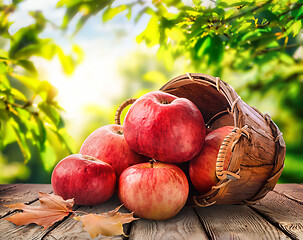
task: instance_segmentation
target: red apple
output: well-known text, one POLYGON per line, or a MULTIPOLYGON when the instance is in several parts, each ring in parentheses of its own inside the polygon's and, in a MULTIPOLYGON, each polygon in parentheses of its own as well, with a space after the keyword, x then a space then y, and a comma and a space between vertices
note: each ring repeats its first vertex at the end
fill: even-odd
POLYGON ((210 133, 213 131, 209 128, 206 128, 206 136, 210 133))
MULTIPOLYGON (((211 190, 211 187, 217 184, 218 180, 216 176, 216 162, 220 147, 225 137, 233 130, 234 126, 225 126, 214 130, 207 135, 205 139, 205 143, 201 151, 195 158, 190 161, 189 168, 189 172, 191 180, 194 186, 199 193, 203 194, 211 190)), ((230 149, 228 149, 225 161, 224 168, 227 168, 231 157, 231 153, 230 149)))
POLYGON ((138 154, 131 149, 125 140, 123 132, 123 127, 119 125, 113 124, 98 128, 88 136, 82 145, 80 149, 80 154, 92 156, 110 164, 114 169, 118 180, 121 173, 128 167, 132 165, 147 161, 147 157, 138 154))
POLYGON ((188 196, 189 188, 187 178, 180 168, 172 164, 156 162, 152 164, 147 162, 131 166, 122 173, 119 180, 119 189, 118 194, 120 200, 129 211, 134 211, 135 216, 152 220, 163 220, 168 219, 176 215, 182 208, 185 204, 188 196))
POLYGON ((190 100, 183 98, 179 98, 173 95, 159 91, 155 91, 146 94, 139 98, 130 108, 124 120, 124 132, 126 141, 134 151, 160 161, 171 163, 178 163, 188 161, 198 154, 204 144, 205 134, 205 126, 203 117, 199 110, 190 100))
POLYGON ((78 154, 74 154, 68 156, 59 162, 54 169, 52 174, 51 181, 54 193, 60 196, 64 199, 69 199, 74 198, 76 204, 81 205, 95 205, 107 201, 113 195, 115 187, 116 178, 114 170, 109 164, 92 157, 78 154))

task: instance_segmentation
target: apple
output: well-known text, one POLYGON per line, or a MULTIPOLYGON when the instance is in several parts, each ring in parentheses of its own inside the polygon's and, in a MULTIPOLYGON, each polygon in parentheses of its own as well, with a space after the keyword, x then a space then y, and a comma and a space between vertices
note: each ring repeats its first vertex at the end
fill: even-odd
POLYGON ((124 131, 125 139, 132 149, 138 153, 163 162, 174 163, 187 162, 199 153, 204 143, 205 135, 205 126, 203 116, 197 107, 189 100, 185 98, 179 98, 173 95, 159 91, 153 91, 141 96, 130 108, 126 115, 124 122, 124 131))
POLYGON ((79 154, 74 154, 68 156, 60 161, 56 166, 53 171, 51 179, 51 183, 55 194, 60 196, 64 199, 69 199, 74 198, 75 204, 82 205, 95 205, 106 201, 111 198, 114 192, 116 179, 115 171, 109 164, 92 157, 79 154))
POLYGON ((151 163, 147 162, 131 166, 122 173, 119 180, 119 186, 118 195, 120 200, 129 211, 133 212, 137 217, 153 220, 163 220, 168 219, 176 215, 184 206, 187 200, 189 191, 188 181, 182 170, 173 164, 163 163, 159 162, 151 163))
POLYGON ((206 128, 206 136, 213 131, 211 130, 213 129, 207 128, 206 128))
MULTIPOLYGON (((190 161, 189 166, 189 172, 190 178, 193 184, 197 191, 201 194, 207 193, 211 188, 213 186, 217 184, 218 180, 216 176, 216 162, 220 147, 225 137, 233 130, 234 126, 225 126, 220 128, 219 128, 212 131, 206 136, 204 145, 200 153, 194 158, 190 161)), ((224 165, 225 170, 229 163, 231 157, 231 153, 230 149, 228 149, 224 165)))
POLYGON ((101 127, 92 132, 86 139, 82 145, 80 149, 79 153, 83 155, 89 155, 108 163, 114 168, 118 182, 119 177, 122 172, 128 167, 132 165, 147 161, 148 158, 146 156, 140 155, 133 151, 129 146, 125 140, 123 131, 123 127, 120 125, 113 124, 101 127))

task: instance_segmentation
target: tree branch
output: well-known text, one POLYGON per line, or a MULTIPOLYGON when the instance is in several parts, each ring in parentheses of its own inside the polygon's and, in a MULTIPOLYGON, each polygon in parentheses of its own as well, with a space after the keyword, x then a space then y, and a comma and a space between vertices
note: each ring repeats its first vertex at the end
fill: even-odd
POLYGON ((237 15, 232 16, 224 20, 223 23, 226 22, 228 22, 236 18, 239 18, 247 14, 258 10, 268 4, 272 2, 274 0, 270 0, 266 2, 265 3, 255 7, 255 8, 252 9, 248 11, 246 11, 237 15))
MULTIPOLYGON (((285 15, 290 12, 301 7, 302 5, 303 7, 303 3, 296 3, 293 8, 289 9, 286 11, 278 15, 277 18, 281 18, 280 17, 285 15)), ((268 21, 262 25, 259 25, 258 28, 264 28, 264 27, 269 25, 271 22, 272 21, 268 21)), ((292 19, 291 17, 290 19, 292 19)))
POLYGON ((262 50, 256 53, 256 55, 260 55, 270 52, 278 51, 284 49, 296 47, 303 46, 303 43, 295 43, 297 44, 292 44, 284 46, 279 47, 269 48, 262 50))

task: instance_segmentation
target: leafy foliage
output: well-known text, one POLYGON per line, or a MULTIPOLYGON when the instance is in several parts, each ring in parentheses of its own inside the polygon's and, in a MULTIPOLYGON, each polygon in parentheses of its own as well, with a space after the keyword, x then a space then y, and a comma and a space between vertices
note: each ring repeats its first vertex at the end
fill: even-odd
MULTIPOLYGON (((177 60, 182 60, 187 72, 201 72, 220 77, 234 86, 244 100, 262 111, 267 110, 284 134, 288 150, 287 161, 294 162, 292 156, 303 156, 303 114, 302 110, 303 98, 303 67, 302 48, 303 0, 225 0, 211 1, 207 7, 203 1, 195 0, 191 2, 179 0, 146 1, 138 0, 128 1, 100 0, 59 0, 56 7, 65 9, 65 15, 60 26, 63 31, 72 26, 75 21, 74 34, 80 31, 91 17, 99 15, 104 23, 111 20, 117 15, 123 15, 135 24, 143 19, 149 19, 145 29, 136 39, 138 43, 144 43, 149 47, 157 48, 157 57, 167 69, 159 71, 151 69, 141 74, 143 78, 142 84, 147 89, 169 79, 170 73, 176 68, 177 60)), ((40 37, 48 25, 58 28, 38 11, 28 12, 35 21, 31 25, 23 27, 13 34, 10 33, 11 23, 9 18, 16 10, 23 0, 15 0, 10 4, 0 3, 0 139, 0 148, 3 153, 12 145, 18 144, 23 158, 29 164, 37 163, 37 157, 41 160, 43 168, 47 171, 51 170, 58 158, 56 148, 73 153, 74 148, 70 137, 64 127, 64 122, 61 115, 62 109, 56 99, 57 89, 46 81, 41 80, 36 67, 32 60, 33 55, 48 59, 58 56, 66 74, 71 74, 77 64, 81 61, 82 53, 80 47, 74 46, 72 54, 66 54, 54 40, 40 37)), ((1 154, 2 163, 6 154, 1 154)), ((130 75, 137 73, 135 69, 130 75)))
MULTIPOLYGON (((188 4, 180 0, 145 1, 137 0, 130 3, 108 2, 102 15, 103 21, 111 20, 116 14, 126 14, 126 17, 135 23, 144 17, 149 16, 149 21, 144 31, 136 37, 138 43, 145 42, 148 47, 157 47, 157 54, 168 70, 172 70, 177 58, 185 60, 187 71, 200 72, 220 77, 235 87, 238 92, 245 101, 261 110, 267 109, 284 134, 288 149, 288 153, 303 155, 302 149, 303 145, 303 114, 302 110, 303 98, 303 67, 302 48, 303 0, 226 0, 210 1, 210 6, 204 6, 203 1, 195 0, 188 4)), ((86 19, 97 13, 92 14, 88 13, 84 16, 86 19)), ((76 3, 80 5, 87 1, 80 1, 76 3)), ((65 6, 68 14, 69 6, 65 6)))
POLYGON ((50 59, 57 55, 59 58, 66 74, 71 74, 75 66, 81 59, 81 50, 75 45, 73 55, 66 55, 59 45, 56 44, 53 39, 41 38, 40 35, 48 25, 52 24, 38 11, 29 12, 30 16, 34 19, 34 23, 19 29, 16 33, 10 34, 10 28, 12 23, 9 20, 10 15, 13 15, 21 1, 13 1, 12 5, 0 3, 0 29, 1 39, 3 46, 0 52, 0 152, 5 152, 9 145, 17 143, 21 151, 25 164, 32 158, 36 160, 40 158, 46 171, 50 171, 57 160, 52 142, 57 138, 61 143, 60 149, 66 149, 70 152, 74 152, 74 147, 71 142, 67 133, 64 129, 64 123, 61 115, 62 109, 56 100, 57 93, 57 89, 48 82, 40 79, 34 63, 31 59, 34 56, 50 59), (33 156, 33 152, 39 152, 38 156, 33 156), (9 49, 7 49, 6 45, 9 45, 9 49))

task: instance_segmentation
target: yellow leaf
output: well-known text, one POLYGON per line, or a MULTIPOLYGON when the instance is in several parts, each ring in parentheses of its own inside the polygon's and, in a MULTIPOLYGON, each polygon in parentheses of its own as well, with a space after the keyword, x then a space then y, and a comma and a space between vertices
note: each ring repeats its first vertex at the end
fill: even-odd
POLYGON ((93 239, 99 235, 110 236, 122 235, 121 234, 125 235, 123 231, 123 224, 128 223, 139 218, 133 218, 133 213, 124 213, 118 212, 122 205, 117 208, 113 210, 106 213, 97 214, 93 214, 91 213, 86 215, 75 217, 73 218, 75 219, 82 222, 83 227, 90 235, 93 239))
POLYGON ((18 203, 6 206, 12 209, 17 210, 23 210, 23 212, 14 215, 5 219, 9 221, 14 223, 19 226, 22 225, 26 225, 31 223, 35 223, 44 227, 45 229, 72 213, 72 209, 74 204, 74 200, 72 199, 65 200, 61 197, 56 195, 39 192, 39 196, 40 206, 32 206, 21 203, 18 203))

